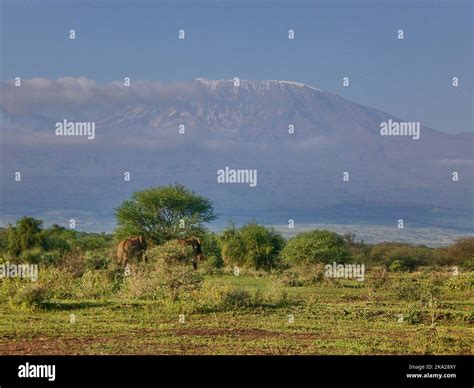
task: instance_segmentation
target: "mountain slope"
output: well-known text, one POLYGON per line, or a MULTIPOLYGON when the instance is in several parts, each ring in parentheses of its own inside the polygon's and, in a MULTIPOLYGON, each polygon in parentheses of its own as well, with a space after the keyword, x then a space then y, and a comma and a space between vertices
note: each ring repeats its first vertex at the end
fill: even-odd
POLYGON ((102 87, 83 81, 75 91, 76 104, 66 92, 72 81, 54 86, 63 99, 56 99, 54 92, 45 102, 30 101, 24 96, 26 109, 9 104, 9 96, 19 92, 3 84, 0 105, 2 116, 2 180, 9 183, 2 186, 1 213, 5 214, 26 212, 71 211, 109 212, 133 191, 153 185, 179 182, 190 186, 213 200, 223 217, 238 216, 285 221, 289 218, 300 217, 310 221, 337 220, 390 222, 404 216, 412 222, 471 227, 473 175, 472 134, 451 135, 421 126, 418 141, 411 136, 380 136, 380 124, 389 121, 399 122, 396 117, 303 84, 287 81, 241 81, 237 88, 231 80, 210 80, 199 78, 175 87, 142 83, 128 90, 116 85, 102 87), (64 119, 95 121, 97 137, 92 141, 82 138, 54 136, 54 122, 64 119), (245 184, 218 184, 216 172, 226 166, 238 169, 257 169, 258 184, 255 188, 245 184), (20 185, 11 181, 12 172, 21 170, 25 178, 20 185), (123 172, 130 171, 133 180, 124 183, 123 172), (452 172, 458 172, 459 181, 452 181, 452 172), (349 181, 342 181, 344 171, 349 173, 349 181), (295 126, 293 135, 288 130, 290 125, 295 126), (179 133, 180 125, 184 125, 184 133, 179 133))

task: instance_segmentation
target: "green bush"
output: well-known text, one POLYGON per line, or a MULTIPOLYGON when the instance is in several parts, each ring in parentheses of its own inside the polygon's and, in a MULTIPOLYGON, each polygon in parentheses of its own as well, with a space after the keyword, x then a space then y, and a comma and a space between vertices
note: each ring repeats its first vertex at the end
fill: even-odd
POLYGON ((432 257, 433 259, 433 253, 432 249, 424 246, 405 246, 396 248, 388 253, 387 258, 387 265, 390 266, 394 261, 398 261, 402 263, 401 268, 408 270, 413 270, 421 266, 433 264, 432 257))
POLYGON ((392 286, 396 296, 401 300, 410 301, 418 301, 425 305, 429 304, 432 299, 438 296, 440 292, 440 288, 435 286, 432 282, 423 279, 411 278, 403 278, 394 283, 392 286))
POLYGON ((152 265, 138 265, 140 266, 133 267, 130 274, 126 276, 123 276, 122 281, 121 294, 126 297, 134 299, 134 298, 154 300, 163 299, 165 296, 162 287, 162 281, 157 271, 154 271, 152 265))
POLYGON ((386 242, 382 242, 372 246, 370 251, 369 260, 374 264, 382 265, 386 265, 388 254, 395 249, 401 247, 405 246, 407 245, 402 243, 386 242))
POLYGON ((234 266, 235 265, 245 267, 252 267, 256 269, 270 269, 278 265, 279 261, 279 254, 284 245, 284 241, 280 234, 272 229, 268 229, 254 222, 237 229, 232 225, 225 230, 221 238, 222 254, 223 259, 226 265, 234 266))
POLYGON ((82 250, 85 251, 102 251, 105 249, 110 248, 113 244, 113 236, 104 234, 77 232, 74 238, 74 244, 82 250))
POLYGON ((337 234, 333 232, 322 230, 314 230, 300 233, 293 238, 289 240, 287 244, 282 251, 281 256, 286 263, 293 264, 329 263, 335 262, 340 263, 348 262, 350 256, 348 248, 343 238, 337 234))
POLYGON ((22 309, 32 310, 31 309, 43 308, 50 298, 50 290, 43 284, 31 283, 27 283, 18 289, 15 295, 11 299, 11 303, 14 307, 18 307, 22 309))
POLYGON ((167 298, 173 302, 185 298, 190 294, 199 289, 203 280, 203 276, 199 272, 195 271, 190 263, 194 257, 194 253, 191 246, 182 247, 175 241, 170 241, 162 245, 152 248, 147 254, 151 262, 147 265, 141 265, 133 268, 131 275, 124 277, 124 292, 131 296, 145 298, 157 299, 161 297, 167 298))
POLYGON ((32 249, 22 250, 20 257, 22 261, 28 263, 33 264, 37 264, 41 262, 41 257, 42 259, 43 254, 42 250, 39 248, 36 248, 32 249))
POLYGON ((62 256, 61 252, 56 251, 52 251, 50 252, 43 252, 41 255, 40 259, 41 263, 48 266, 52 266, 56 265, 61 261, 62 257, 62 256))
POLYGON ((59 251, 63 253, 71 251, 75 239, 76 233, 74 230, 68 230, 65 228, 54 224, 51 228, 43 230, 41 234, 42 236, 42 246, 44 250, 49 251, 59 251))
POLYGON ((178 240, 171 240, 161 245, 155 246, 147 251, 147 256, 150 262, 159 263, 165 263, 169 265, 179 264, 177 263, 192 265, 190 264, 194 259, 194 252, 192 246, 188 245, 183 246, 179 245, 178 240))
POLYGON ((232 289, 222 291, 221 302, 222 307, 227 308, 233 309, 251 307, 254 303, 252 296, 248 291, 243 289, 237 288, 230 288, 232 289))
POLYGON ((463 237, 458 239, 451 245, 447 247, 437 249, 437 260, 438 264, 443 265, 451 265, 449 266, 457 265, 462 267, 468 270, 474 270, 474 237, 463 237))
POLYGON ((468 290, 472 290, 474 286, 474 272, 466 272, 456 275, 458 276, 453 276, 446 280, 445 285, 448 289, 453 290, 461 291, 468 290))
POLYGON ((421 266, 430 265, 434 264, 435 251, 432 249, 422 245, 416 246, 400 243, 389 243, 386 242, 375 245, 372 249, 370 255, 370 260, 374 263, 391 268, 392 263, 396 263, 393 266, 394 271, 413 270, 421 266))
POLYGON ((25 283, 23 279, 19 278, 3 278, 0 282, 0 297, 2 301, 11 301, 11 300, 16 294, 20 288, 24 286, 25 283))
POLYGON ((206 266, 212 269, 219 269, 224 266, 224 262, 222 258, 221 249, 219 238, 215 233, 211 232, 207 232, 201 240, 202 244, 202 249, 206 262, 206 266))
POLYGON ((313 285, 320 283, 324 280, 324 275, 325 271, 323 263, 316 263, 314 264, 301 264, 293 267, 284 271, 281 276, 281 279, 284 285, 291 287, 295 287, 313 285))
POLYGON ((106 272, 102 270, 86 270, 80 279, 76 292, 76 297, 86 299, 92 298, 93 299, 104 298, 111 295, 113 292, 114 285, 113 284, 108 277, 106 272))
POLYGON ((157 266, 156 271, 158 271, 158 277, 157 277, 160 287, 166 296, 173 302, 178 300, 197 290, 201 287, 203 280, 203 276, 192 268, 193 267, 184 263, 169 264, 165 261, 160 261, 157 266))
POLYGON ((367 276, 368 281, 367 283, 375 289, 382 288, 388 285, 389 281, 389 276, 385 267, 383 266, 376 266, 370 271, 369 276, 367 276))
POLYGON ((41 280, 45 285, 51 292, 51 297, 55 299, 63 299, 72 298, 76 296, 78 286, 80 278, 75 277, 73 273, 59 268, 53 267, 48 267, 46 268, 42 268, 41 273, 41 280))
POLYGON ((85 266, 87 269, 94 270, 105 269, 107 268, 111 261, 104 252, 98 251, 87 251, 84 255, 85 266))
POLYGON ((419 324, 423 322, 423 317, 424 319, 423 313, 420 308, 420 305, 416 303, 411 303, 404 318, 404 321, 408 322, 410 324, 419 324))
POLYGON ((0 227, 0 252, 6 252, 8 247, 8 231, 6 228, 0 227))
POLYGON ((8 243, 8 251, 12 254, 18 256, 24 251, 40 247, 42 243, 42 236, 41 234, 43 221, 35 219, 31 217, 23 217, 16 222, 15 226, 10 225, 7 229, 8 243))
POLYGON ((390 265, 389 269, 391 273, 392 272, 399 272, 403 270, 404 268, 403 262, 399 260, 394 260, 390 265))
POLYGON ((300 287, 305 285, 305 282, 302 280, 301 275, 299 272, 292 269, 288 269, 283 272, 281 276, 281 280, 284 285, 290 287, 300 287))
POLYGON ((46 252, 39 248, 34 248, 32 249, 25 250, 21 252, 19 259, 20 262, 33 264, 52 265, 58 265, 62 260, 62 256, 63 256, 61 252, 55 251, 46 252))

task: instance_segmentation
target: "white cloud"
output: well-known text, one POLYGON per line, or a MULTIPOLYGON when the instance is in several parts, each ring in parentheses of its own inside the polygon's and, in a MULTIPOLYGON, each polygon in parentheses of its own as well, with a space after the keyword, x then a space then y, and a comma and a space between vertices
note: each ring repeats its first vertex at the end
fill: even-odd
POLYGON ((30 117, 38 114, 42 116, 53 116, 62 111, 70 113, 106 113, 108 109, 115 110, 132 104, 148 102, 157 103, 170 101, 181 96, 195 93, 199 93, 203 90, 196 87, 192 82, 177 82, 163 83, 159 81, 132 81, 129 87, 124 86, 123 81, 116 81, 101 85, 90 79, 83 77, 63 77, 56 80, 50 80, 42 78, 37 78, 22 80, 21 87, 16 87, 13 81, 6 82, 0 84, 0 108, 5 114, 15 117, 30 117))

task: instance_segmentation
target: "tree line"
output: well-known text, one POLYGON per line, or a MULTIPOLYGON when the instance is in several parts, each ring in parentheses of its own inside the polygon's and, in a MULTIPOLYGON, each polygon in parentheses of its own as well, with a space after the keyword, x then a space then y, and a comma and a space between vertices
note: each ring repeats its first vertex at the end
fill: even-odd
POLYGON ((45 228, 42 220, 24 216, 13 225, 0 229, 0 251, 4 260, 19 261, 49 265, 57 265, 72 257, 76 260, 85 260, 92 268, 100 268, 114 261, 114 246, 122 239, 132 236, 143 236, 152 247, 161 245, 172 240, 194 236, 200 237, 208 263, 211 267, 236 266, 267 270, 283 268, 293 265, 309 265, 317 263, 341 263, 352 262, 370 265, 381 265, 392 271, 414 270, 422 266, 459 266, 466 269, 472 269, 474 265, 474 237, 461 238, 447 247, 431 248, 426 246, 392 242, 369 244, 356 240, 354 234, 341 235, 327 230, 313 230, 300 233, 287 241, 274 229, 253 221, 239 228, 231 223, 220 233, 211 232, 205 225, 218 217, 210 200, 181 185, 155 187, 136 192, 116 209, 117 227, 113 235, 81 232, 56 225, 45 228))

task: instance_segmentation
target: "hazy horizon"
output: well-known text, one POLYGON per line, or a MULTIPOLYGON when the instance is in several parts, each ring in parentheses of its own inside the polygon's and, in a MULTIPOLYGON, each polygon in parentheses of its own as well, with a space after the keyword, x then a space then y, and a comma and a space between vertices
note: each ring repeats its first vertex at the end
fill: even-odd
MULTIPOLYGON (((284 225, 290 218, 301 224, 366 225, 392 225, 395 231, 401 218, 406 228, 432 228, 435 240, 439 230, 474 233, 474 222, 472 218, 474 178, 472 90, 472 33, 472 2, 433 3, 310 2, 248 3, 199 1, 195 3, 141 2, 33 2, 0 1, 0 108, 1 151, 0 225, 25 215, 35 215, 51 223, 66 224, 69 217, 77 217, 77 226, 112 224, 114 210, 135 191, 179 182, 211 200, 223 219, 261 220, 265 224, 284 225)), ((422 230, 417 238, 424 239, 422 230)))

